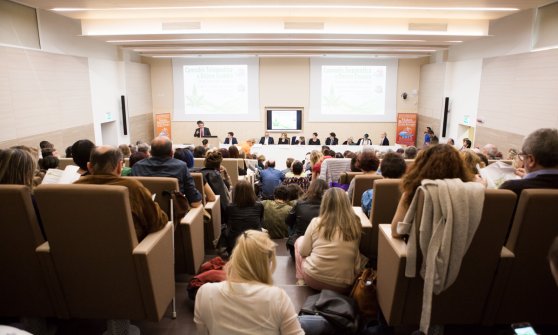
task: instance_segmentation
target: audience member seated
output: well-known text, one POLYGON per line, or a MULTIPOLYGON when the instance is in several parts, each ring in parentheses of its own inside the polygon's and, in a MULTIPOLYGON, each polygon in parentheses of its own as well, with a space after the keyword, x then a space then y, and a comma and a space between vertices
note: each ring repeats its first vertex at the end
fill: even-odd
MULTIPOLYGON (((312 180, 314 180, 318 178, 320 173, 321 167, 321 162, 323 161, 324 157, 323 153, 321 151, 313 150, 310 155, 310 159, 312 176, 312 180)), ((327 157, 330 158, 332 157, 327 157)))
MULTIPOLYGON (((380 162, 374 151, 368 149, 363 151, 357 156, 356 167, 361 171, 362 171, 364 175, 375 175, 378 168, 380 164, 380 162)), ((355 186, 355 178, 353 178, 350 183, 347 192, 349 199, 353 199, 353 194, 355 186)))
POLYGON ((288 159, 287 157, 285 164, 286 162, 286 169, 282 170, 282 172, 285 176, 292 173, 292 164, 295 160, 294 158, 290 157, 288 159))
POLYGON ((318 137, 318 133, 314 132, 312 138, 308 140, 308 145, 320 145, 321 143, 318 137))
POLYGON ((66 146, 65 153, 65 158, 72 158, 72 146, 68 146, 67 148, 66 146))
POLYGON ((327 138, 326 139, 325 144, 329 146, 330 145, 338 145, 338 138, 337 138, 335 133, 333 132, 332 132, 328 135, 331 135, 327 138))
POLYGON ((41 171, 41 172, 45 172, 49 169, 54 169, 58 168, 59 162, 59 158, 55 156, 52 155, 41 158, 38 163, 41 171))
POLYGON ((121 151, 109 146, 101 146, 93 149, 88 166, 91 175, 81 177, 75 184, 91 184, 124 186, 128 188, 130 205, 132 212, 132 216, 138 241, 140 241, 149 234, 162 229, 168 220, 167 216, 152 199, 151 194, 140 182, 129 178, 120 177, 123 164, 123 159, 121 151))
POLYGON ((526 137, 522 146, 522 150, 518 155, 522 162, 526 173, 521 180, 509 180, 503 183, 500 187, 502 189, 508 189, 514 191, 519 196, 523 189, 537 188, 546 189, 550 188, 554 189, 558 188, 558 129, 543 128, 535 131, 526 137))
POLYGON ((201 204, 202 197, 195 187, 194 181, 188 170, 186 163, 177 159, 173 158, 172 142, 166 137, 156 137, 151 144, 151 157, 140 161, 133 165, 132 170, 132 176, 139 176, 176 177, 178 181, 180 191, 185 195, 189 202, 191 207, 199 207, 201 204))
POLYGON ((262 204, 258 202, 252 186, 248 181, 240 180, 233 189, 232 194, 232 202, 227 207, 224 213, 226 225, 226 229, 224 233, 227 245, 227 250, 230 255, 237 237, 245 231, 250 229, 257 230, 261 230, 264 213, 264 208, 262 204))
POLYGON ((321 202, 324 193, 328 188, 327 183, 321 179, 316 179, 311 182, 307 192, 301 197, 293 207, 286 220, 289 232, 289 237, 286 244, 294 260, 294 244, 298 237, 303 236, 309 224, 312 219, 319 216, 321 202))
POLYGON ((131 168, 138 162, 144 159, 148 158, 146 154, 142 152, 136 151, 138 152, 133 153, 130 158, 129 163, 130 168, 131 168))
POLYGON ((233 145, 238 144, 236 137, 234 137, 234 133, 233 132, 229 132, 228 131, 227 136, 224 141, 224 145, 225 144, 233 145))
POLYGON ((251 154, 251 148, 255 145, 256 141, 254 138, 252 138, 247 140, 241 144, 241 148, 245 155, 247 156, 251 154))
POLYGON ((203 139, 202 141, 202 145, 206 152, 210 149, 209 145, 209 141, 207 139, 203 139))
POLYGON ((389 146, 390 144, 388 137, 387 139, 387 134, 386 132, 382 132, 380 135, 380 140, 379 144, 382 146, 389 146))
POLYGON ((482 149, 482 153, 487 156, 489 160, 498 160, 502 159, 502 153, 498 151, 497 147, 495 145, 491 144, 486 144, 482 149))
POLYGON ((298 320, 297 313, 289 297, 283 289, 273 286, 272 275, 276 268, 276 246, 264 232, 249 230, 238 237, 237 244, 225 269, 227 280, 222 282, 212 283, 207 283, 200 287, 195 300, 194 319, 198 334, 227 334, 300 335, 305 334, 298 320))
POLYGON ((194 167, 194 158, 193 154, 191 150, 187 148, 178 148, 174 150, 174 152, 173 157, 186 163, 189 170, 190 170, 191 172, 194 167))
POLYGON ((290 144, 290 139, 288 137, 287 133, 281 133, 281 135, 278 141, 278 144, 281 145, 286 145, 290 144))
POLYGON ((129 158, 131 156, 131 152, 130 147, 126 144, 122 144, 118 146, 118 149, 122 152, 123 156, 123 158, 129 158))
POLYGON ((303 164, 299 161, 295 161, 292 165, 292 171, 286 174, 282 184, 285 185, 295 184, 299 186, 305 193, 310 183, 310 179, 303 170, 303 164))
POLYGON ((267 168, 263 169, 260 173, 261 191, 261 195, 262 199, 273 199, 274 189, 281 184, 285 177, 283 173, 275 168, 276 164, 275 160, 269 160, 267 163, 267 168))
POLYGON ((455 143, 453 139, 451 138, 449 138, 446 143, 447 144, 453 146, 455 145, 455 143))
POLYGON ((270 137, 269 132, 266 131, 264 134, 264 136, 262 136, 259 142, 259 144, 263 145, 267 145, 274 144, 274 138, 272 137, 270 137))
POLYGON ((398 238, 403 237, 397 231, 398 222, 402 222, 418 187, 421 186, 421 182, 425 179, 435 180, 436 179, 447 179, 458 178, 465 182, 474 181, 474 176, 466 166, 458 151, 454 148, 446 144, 440 144, 436 145, 430 145, 419 153, 414 163, 402 180, 402 195, 391 224, 391 230, 393 238, 398 238))
POLYGON ((433 132, 432 128, 427 126, 424 133, 424 146, 427 146, 431 144, 431 137, 434 136, 434 132, 433 132))
POLYGON ((488 166, 489 164, 488 157, 480 152, 474 151, 472 151, 476 153, 481 160, 483 162, 484 166, 488 166))
POLYGON ((139 142, 137 145, 137 150, 138 152, 142 152, 146 154, 148 158, 149 156, 150 158, 150 149, 148 144, 143 142, 137 141, 139 142))
POLYGON ((274 200, 263 200, 262 203, 264 207, 264 213, 263 226, 268 232, 271 239, 280 239, 288 237, 288 232, 285 220, 292 208, 292 207, 289 203, 289 192, 286 186, 280 185, 274 190, 274 200))
POLYGON ((353 137, 349 137, 346 141, 343 142, 343 145, 356 145, 356 144, 353 139, 353 137))
MULTIPOLYGON (((240 151, 239 153, 238 147, 233 145, 228 148, 229 156, 229 158, 233 158, 237 159, 241 158, 240 151)), ((247 168, 246 163, 244 159, 244 157, 242 157, 243 161, 243 165, 239 164, 238 171, 239 176, 242 176, 247 175, 247 168)), ((244 154, 244 152, 241 153, 244 154)))
POLYGON ((290 185, 286 185, 289 194, 289 198, 288 200, 292 207, 293 206, 297 203, 298 199, 303 196, 304 192, 302 188, 297 184, 288 184, 290 185))
POLYGON ((472 174, 477 175, 479 174, 479 171, 477 167, 483 168, 486 166, 484 162, 480 159, 479 155, 474 152, 475 151, 470 150, 466 150, 460 151, 462 159, 464 160, 466 166, 472 174))
MULTIPOLYGON (((380 164, 380 168, 383 178, 391 178, 395 179, 400 178, 405 174, 406 168, 406 164, 404 159, 399 154, 395 153, 386 153, 380 164)), ((361 200, 361 206, 365 214, 370 218, 370 214, 374 194, 372 189, 364 191, 361 200)))
POLYGON ((307 285, 316 290, 329 289, 341 293, 348 293, 354 283, 357 265, 360 261, 359 245, 362 230, 360 220, 353 210, 348 197, 342 189, 334 187, 326 191, 323 197, 323 201, 318 217, 311 221, 304 235, 297 240, 295 244, 296 276, 298 285, 307 285))
POLYGON ((416 147, 412 146, 408 147, 407 147, 404 152, 404 158, 407 159, 415 159, 417 155, 418 151, 416 147))
POLYGON ((262 170, 266 168, 265 164, 266 158, 263 154, 258 156, 257 157, 257 168, 260 170, 262 170))
MULTIPOLYGON (((217 195, 220 195, 221 212, 223 213, 232 200, 229 192, 229 188, 226 184, 220 172, 221 168, 222 156, 219 151, 211 151, 206 154, 204 162, 204 167, 201 171, 204 181, 204 192, 207 192, 207 188, 210 188, 211 192, 217 195)), ((209 201, 215 201, 213 196, 213 200, 207 199, 209 201)))
POLYGON ((372 145, 372 141, 370 139, 368 134, 364 134, 364 136, 358 140, 357 145, 372 145))
MULTIPOLYGON (((28 150, 21 148, 11 148, 7 149, 0 149, 0 184, 6 184, 25 185, 33 192, 34 187, 39 184, 34 182, 35 173, 37 170, 37 160, 28 150)), ((44 238, 46 239, 39 212, 33 196, 32 197, 33 203, 39 226, 44 238)))
POLYGON ((72 146, 72 157, 74 162, 79 168, 77 172, 82 176, 88 175, 89 173, 87 166, 92 150, 95 148, 95 144, 89 140, 83 139, 84 140, 79 140, 75 142, 72 146))
POLYGON ((431 136, 430 145, 435 145, 439 144, 439 138, 435 135, 433 135, 431 136))
POLYGON ((193 151, 193 154, 194 158, 205 158, 206 150, 206 148, 205 147, 200 145, 201 146, 196 146, 193 151))
POLYGON ((462 142, 462 146, 460 150, 472 149, 471 148, 472 144, 471 140, 467 139, 469 138, 464 138, 462 142))

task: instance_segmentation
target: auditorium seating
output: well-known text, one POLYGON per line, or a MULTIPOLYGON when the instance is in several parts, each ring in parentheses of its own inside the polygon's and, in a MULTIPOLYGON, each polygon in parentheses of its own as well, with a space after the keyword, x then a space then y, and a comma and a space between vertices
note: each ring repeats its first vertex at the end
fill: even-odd
POLYGON ((338 182, 342 173, 350 171, 350 167, 351 159, 347 158, 330 158, 324 160, 321 165, 320 174, 319 178, 324 180, 329 183, 334 182, 338 182))
POLYGON ((495 280, 491 301, 494 323, 498 324, 511 323, 527 320, 534 324, 558 324, 558 290, 557 285, 550 271, 547 255, 552 242, 558 234, 558 189, 528 189, 521 191, 514 218, 506 245, 507 251, 507 262, 503 262, 498 269, 498 274, 495 280))
MULTIPOLYGON (((203 220, 198 217, 201 213, 197 213, 198 209, 195 209, 191 215, 187 214, 179 226, 175 228, 174 236, 175 250, 175 273, 196 273, 198 266, 202 262, 205 253, 203 239, 203 220)), ((135 176, 126 178, 132 178, 142 183, 152 194, 156 194, 155 200, 170 219, 172 218, 170 204, 170 196, 166 193, 178 190, 178 182, 176 178, 166 177, 143 177, 135 176)))
MULTIPOLYGON (((504 241, 514 210, 516 197, 513 192, 505 190, 486 190, 483 210, 480 224, 463 261, 458 278, 453 285, 438 295, 433 295, 432 304, 431 325, 462 324, 481 324, 485 321, 485 309, 497 268, 501 260, 504 241)), ((407 260, 406 245, 402 239, 392 238, 390 224, 381 224, 379 233, 378 252, 377 292, 379 305, 389 325, 418 325, 422 309, 422 290, 424 282, 418 273, 416 278, 405 278, 405 265, 407 260)), ((417 235, 422 212, 419 205, 416 217, 417 223, 417 235)), ((417 261, 417 269, 420 269, 421 257, 417 261)), ((422 191, 417 192, 422 199, 422 191)))
POLYGON ((159 321, 162 317, 173 299, 175 292, 175 282, 173 265, 172 222, 168 222, 162 230, 151 234, 138 243, 133 223, 127 188, 122 186, 92 185, 41 185, 35 190, 35 194, 48 240, 44 247, 43 262, 50 261, 62 288, 64 300, 70 318, 122 320, 144 320, 159 321))
POLYGON ((71 165, 76 165, 73 160, 72 158, 59 158, 58 170, 59 169, 64 170, 66 166, 71 165))
POLYGON ((29 188, 22 185, 0 185, 0 268, 2 272, 0 276, 0 317, 68 317, 61 299, 62 293, 55 279, 48 275, 53 273, 53 269, 48 267, 48 262, 41 266, 40 257, 41 250, 37 250, 41 245, 46 244, 39 227, 37 219, 32 202, 29 188))
POLYGON ((360 206, 362 201, 362 196, 363 192, 369 189, 373 189, 374 181, 383 178, 381 175, 375 174, 361 174, 354 177, 355 181, 354 188, 351 201, 352 201, 352 206, 360 206))
POLYGON ((239 163, 239 159, 233 158, 225 158, 221 163, 222 166, 226 169, 229 176, 230 176, 231 182, 231 187, 234 187, 237 183, 239 179, 238 167, 239 163))
POLYGON ((352 179, 357 175, 360 175, 364 173, 360 172, 349 172, 351 171, 343 173, 340 175, 339 182, 340 184, 344 184, 349 185, 352 179))
POLYGON ((218 239, 219 239, 221 231, 221 226, 222 216, 225 213, 221 213, 221 207, 220 202, 221 200, 220 195, 215 195, 216 199, 212 202, 205 201, 206 196, 205 195, 203 184, 203 177, 202 173, 191 173, 195 183, 197 189, 202 195, 204 207, 211 216, 211 222, 204 222, 204 241, 205 247, 209 250, 215 247, 218 239))
POLYGON ((370 217, 371 229, 366 238, 368 245, 367 249, 371 252, 365 255, 370 258, 377 258, 378 248, 378 232, 379 224, 386 223, 391 223, 392 219, 395 214, 401 195, 401 188, 400 190, 401 179, 378 179, 374 181, 373 189, 374 193, 371 209, 370 217))

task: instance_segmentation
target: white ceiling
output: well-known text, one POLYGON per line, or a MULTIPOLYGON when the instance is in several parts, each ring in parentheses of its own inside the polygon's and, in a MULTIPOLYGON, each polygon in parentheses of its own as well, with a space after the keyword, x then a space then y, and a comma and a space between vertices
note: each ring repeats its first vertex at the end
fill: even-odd
POLYGON ((82 34, 133 50, 147 57, 194 57, 216 55, 306 56, 337 55, 360 57, 422 57, 472 39, 488 36, 489 22, 525 9, 533 8, 547 4, 551 0, 476 0, 454 1, 430 0, 354 0, 350 1, 334 0, 283 0, 279 2, 267 0, 196 0, 185 1, 171 0, 150 1, 142 0, 19 0, 22 4, 55 12, 82 22, 82 34))

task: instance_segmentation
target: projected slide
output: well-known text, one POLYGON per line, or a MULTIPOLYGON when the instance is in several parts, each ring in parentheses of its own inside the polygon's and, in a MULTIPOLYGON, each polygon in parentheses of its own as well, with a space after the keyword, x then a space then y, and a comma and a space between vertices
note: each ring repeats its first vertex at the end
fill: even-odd
POLYGON ((197 115, 234 114, 248 114, 248 65, 184 65, 183 69, 184 81, 184 110, 186 115, 197 115))
POLYGON ((385 113, 386 93, 386 66, 353 66, 323 65, 321 73, 321 113, 327 115, 335 115, 339 114, 350 115, 381 115, 385 113))

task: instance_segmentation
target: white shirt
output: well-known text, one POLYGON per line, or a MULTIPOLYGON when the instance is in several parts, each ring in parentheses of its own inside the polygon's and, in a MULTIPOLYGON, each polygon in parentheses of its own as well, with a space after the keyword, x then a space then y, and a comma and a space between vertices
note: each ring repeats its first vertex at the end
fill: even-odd
POLYGON ((263 335, 295 335, 304 334, 291 301, 283 289, 277 287, 255 282, 245 283, 225 282, 205 284, 198 290, 195 303, 194 318, 198 334, 225 335, 250 335, 254 334, 263 335))

